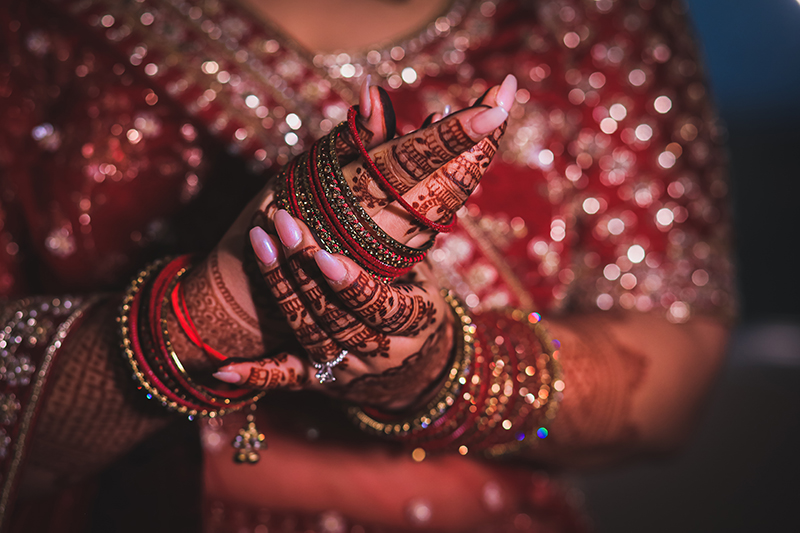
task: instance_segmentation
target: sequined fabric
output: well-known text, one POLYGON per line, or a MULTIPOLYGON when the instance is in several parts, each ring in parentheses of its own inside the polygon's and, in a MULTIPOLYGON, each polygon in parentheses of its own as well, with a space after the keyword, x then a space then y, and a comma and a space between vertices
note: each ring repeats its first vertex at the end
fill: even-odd
MULTIPOLYGON (((442 280, 476 310, 512 305, 534 306, 552 313, 631 310, 663 312, 671 322, 686 322, 693 314, 732 315, 733 308, 724 163, 719 144, 722 131, 711 108, 695 46, 680 1, 622 0, 459 1, 412 39, 357 52, 314 55, 233 2, 217 0, 15 0, 0 6, 0 218, 0 295, 24 295, 33 290, 92 290, 102 287, 121 287, 131 272, 157 253, 208 248, 218 236, 264 178, 342 120, 367 73, 391 90, 402 132, 412 131, 429 113, 466 106, 510 72, 521 81, 500 153, 460 217, 459 230, 441 238, 430 256, 442 280), (235 198, 221 210, 202 193, 215 190, 235 198), (220 161, 246 161, 234 172, 220 161)), ((12 416, 15 406, 10 396, 0 408, 1 416, 12 416)))
POLYGON ((3 12, 6 40, 0 113, 8 127, 0 136, 0 161, 4 177, 3 288, 9 294, 22 287, 20 245, 63 284, 89 287, 88 279, 116 283, 154 242, 175 242, 174 214, 209 180, 237 180, 234 176, 210 175, 211 161, 222 145, 264 168, 283 163, 341 120, 362 76, 370 73, 391 88, 404 132, 444 105, 464 107, 509 71, 520 79, 520 87, 502 152, 469 205, 470 230, 443 238, 432 258, 473 308, 519 304, 518 294, 530 294, 540 307, 565 310, 662 309, 673 322, 684 322, 695 312, 728 314, 732 305, 725 199, 727 188, 718 142, 720 131, 709 103, 693 43, 679 3, 547 1, 523 7, 511 2, 458 3, 413 40, 360 54, 311 55, 269 25, 261 25, 233 3, 148 0, 127 3, 60 0, 48 11, 34 3, 14 4, 3 12), (59 23, 61 14, 91 28, 102 45, 59 23), (497 265, 491 255, 504 256, 506 265, 497 265), (490 249, 475 244, 483 237, 490 249))

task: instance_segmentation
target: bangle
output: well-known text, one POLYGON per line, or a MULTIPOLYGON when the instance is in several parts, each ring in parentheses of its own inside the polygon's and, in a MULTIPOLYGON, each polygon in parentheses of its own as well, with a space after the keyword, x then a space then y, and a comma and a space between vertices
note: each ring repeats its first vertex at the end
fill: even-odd
POLYGON ((425 258, 427 252, 433 245, 433 238, 421 248, 412 248, 394 239, 375 223, 358 201, 343 174, 336 146, 338 141, 346 133, 347 122, 336 127, 330 134, 315 142, 307 152, 295 158, 279 176, 276 183, 276 201, 281 208, 286 209, 294 216, 303 220, 312 228, 321 244, 328 252, 344 254, 350 257, 380 280, 386 282, 405 274, 425 258))
MULTIPOLYGON (((511 440, 505 439, 506 442, 498 442, 484 450, 484 455, 491 457, 499 457, 517 453, 538 443, 549 436, 548 427, 555 418, 563 392, 566 387, 562 368, 559 360, 561 345, 559 341, 552 338, 539 313, 533 312, 526 314, 518 310, 513 310, 507 316, 517 323, 524 326, 535 335, 542 347, 542 352, 536 359, 536 368, 530 370, 531 374, 539 374, 539 387, 536 395, 529 391, 520 390, 518 395, 524 399, 516 416, 520 423, 516 424, 512 422, 508 425, 520 425, 521 430, 515 434, 511 440), (540 411, 539 417, 528 423, 526 427, 523 423, 533 411, 540 411)), ((526 369, 526 374, 530 371, 526 369)))
POLYGON ((191 419, 198 416, 213 418, 239 409, 260 399, 266 393, 243 390, 224 392, 197 385, 189 377, 171 346, 164 316, 169 304, 169 299, 165 297, 179 272, 183 274, 188 258, 184 256, 170 262, 159 260, 145 268, 134 278, 126 292, 122 303, 119 323, 124 357, 132 371, 138 388, 144 390, 148 399, 156 399, 169 410, 187 415, 191 419), (151 302, 149 317, 143 313, 142 301, 145 285, 156 271, 161 271, 155 283, 148 289, 151 302))
POLYGON ((439 232, 450 232, 454 229, 455 223, 455 217, 452 217, 450 222, 446 224, 437 223, 430 220, 409 204, 380 171, 370 156, 360 137, 357 127, 356 119, 357 113, 354 107, 351 107, 348 112, 348 124, 351 135, 355 141, 359 153, 367 164, 367 167, 375 180, 379 182, 383 187, 385 192, 394 200, 398 202, 415 220, 424 226, 439 232))
POLYGON ((560 343, 551 338, 538 313, 525 313, 516 309, 486 313, 482 318, 486 325, 478 330, 454 298, 448 294, 448 300, 462 324, 463 342, 457 343, 456 350, 469 345, 468 353, 456 356, 448 380, 435 400, 421 413, 401 420, 352 406, 348 411, 362 430, 390 437, 426 451, 456 450, 464 456, 472 450, 490 458, 494 458, 521 452, 549 435, 548 427, 555 417, 565 385, 560 363, 560 343), (437 405, 438 409, 432 409, 434 403, 445 397, 450 400, 437 405), (454 387, 453 376, 457 376, 458 387, 454 387))
MULTIPOLYGON (((266 394, 262 391, 255 392, 245 389, 226 391, 218 390, 195 383, 186 371, 172 345, 170 337, 166 315, 171 303, 171 298, 158 294, 153 297, 162 301, 157 323, 161 328, 155 328, 156 336, 168 356, 165 360, 171 374, 190 395, 196 399, 219 408, 224 408, 228 412, 237 410, 257 401, 266 394)), ((181 278, 188 270, 188 257, 184 256, 175 260, 173 263, 178 262, 179 271, 175 272, 170 283, 165 289, 164 294, 173 294, 175 289, 179 286, 181 278)))

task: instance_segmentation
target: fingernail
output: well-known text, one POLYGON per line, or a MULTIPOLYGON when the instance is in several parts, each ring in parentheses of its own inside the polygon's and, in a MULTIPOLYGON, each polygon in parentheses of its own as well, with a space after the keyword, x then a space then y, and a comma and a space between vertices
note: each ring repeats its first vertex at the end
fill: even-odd
POLYGON ((360 93, 360 100, 359 111, 362 118, 367 119, 371 116, 372 108, 369 88, 371 81, 371 75, 368 74, 365 78, 361 86, 360 93))
POLYGON ((379 97, 381 101, 381 105, 383 110, 384 125, 384 129, 386 132, 386 139, 392 139, 396 132, 396 118, 392 103, 388 93, 382 87, 378 86, 379 97))
POLYGON ((261 227, 256 226, 250 230, 250 241, 256 255, 261 262, 268 266, 274 264, 277 259, 277 252, 271 238, 269 236, 261 227))
POLYGON ((226 383, 236 384, 241 381, 241 376, 237 373, 233 372, 219 371, 211 375, 215 378, 226 383))
POLYGON ((515 99, 517 88, 517 81, 514 75, 508 74, 505 78, 501 85, 497 94, 496 100, 499 106, 505 109, 506 113, 510 111, 515 99))
POLYGON ((283 244, 289 248, 294 248, 302 241, 302 234, 300 228, 290 214, 284 210, 279 210, 276 214, 274 219, 276 230, 283 244))
POLYGON ((432 114, 428 115, 422 123, 420 127, 420 129, 422 129, 426 128, 432 124, 434 120, 436 113, 430 113, 432 114))
POLYGON ((447 117, 451 112, 451 107, 450 105, 446 105, 444 109, 442 114, 442 118, 447 117))
POLYGON ((471 129, 477 134, 482 135, 487 134, 499 127, 508 117, 508 112, 502 107, 495 107, 484 111, 472 118, 469 124, 471 129))
POLYGON ((336 282, 344 280, 348 272, 342 262, 324 250, 320 250, 315 253, 315 259, 317 264, 325 277, 336 282))

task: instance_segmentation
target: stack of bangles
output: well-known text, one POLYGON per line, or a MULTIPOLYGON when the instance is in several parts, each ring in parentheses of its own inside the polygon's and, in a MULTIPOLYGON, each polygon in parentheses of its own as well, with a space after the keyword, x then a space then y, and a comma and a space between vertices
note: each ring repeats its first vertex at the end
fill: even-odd
MULTIPOLYGON (((189 256, 182 256, 169 261, 157 261, 139 273, 129 286, 122 303, 119 322, 124 357, 138 388, 150 399, 158 401, 167 409, 184 415, 191 419, 198 417, 214 418, 255 404, 266 393, 244 389, 222 390, 201 384, 189 375, 172 346, 166 318, 169 308, 173 309, 183 332, 211 357, 223 362, 225 356, 203 343, 186 309, 180 281, 190 264, 189 256)), ((256 431, 250 413, 239 443, 234 445, 241 452, 235 457, 242 462, 256 462, 264 437, 256 431)))
POLYGON ((420 448, 425 451, 457 451, 464 456, 471 451, 489 457, 499 457, 520 452, 548 436, 548 426, 554 418, 565 386, 559 361, 560 344, 550 337, 538 313, 525 313, 517 309, 481 314, 481 326, 479 330, 456 298, 448 292, 445 297, 462 327, 455 346, 455 357, 440 391, 422 410, 409 416, 392 415, 360 407, 351 407, 348 412, 362 430, 402 442, 411 448, 420 448))
POLYGON ((342 254, 350 257, 380 280, 386 282, 406 274, 418 263, 422 261, 433 244, 433 238, 420 249, 408 247, 385 233, 361 206, 344 177, 336 147, 337 136, 350 134, 355 141, 359 154, 366 164, 366 169, 389 197, 403 206, 415 220, 423 226, 439 232, 450 232, 454 226, 454 220, 447 224, 441 224, 431 221, 408 204, 381 173, 370 157, 358 134, 355 109, 351 108, 347 121, 334 128, 330 134, 313 144, 309 151, 292 161, 276 182, 276 197, 278 205, 313 228, 320 243, 328 252, 342 254))

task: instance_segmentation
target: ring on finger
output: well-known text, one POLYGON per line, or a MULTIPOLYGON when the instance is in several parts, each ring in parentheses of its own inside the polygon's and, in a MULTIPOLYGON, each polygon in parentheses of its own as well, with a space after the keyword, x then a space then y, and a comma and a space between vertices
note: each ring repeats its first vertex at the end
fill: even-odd
POLYGON ((315 377, 319 382, 321 384, 335 383, 336 379, 332 372, 332 369, 341 363, 349 353, 347 350, 342 350, 340 354, 335 359, 322 363, 316 362, 312 362, 312 364, 317 371, 315 377))

